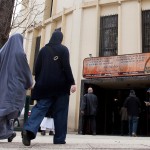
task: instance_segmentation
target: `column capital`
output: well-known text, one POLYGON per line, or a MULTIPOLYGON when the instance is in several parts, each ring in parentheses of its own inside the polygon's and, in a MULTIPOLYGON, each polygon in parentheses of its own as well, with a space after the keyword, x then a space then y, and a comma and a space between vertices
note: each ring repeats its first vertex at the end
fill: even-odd
POLYGON ((118 4, 120 7, 121 3, 121 0, 118 0, 118 4))

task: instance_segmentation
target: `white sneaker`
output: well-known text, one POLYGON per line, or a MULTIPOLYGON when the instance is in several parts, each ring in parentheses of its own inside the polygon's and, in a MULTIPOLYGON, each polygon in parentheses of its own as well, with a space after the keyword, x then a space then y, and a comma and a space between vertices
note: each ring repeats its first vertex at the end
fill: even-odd
POLYGON ((132 133, 132 136, 134 137, 138 136, 134 133, 132 133))

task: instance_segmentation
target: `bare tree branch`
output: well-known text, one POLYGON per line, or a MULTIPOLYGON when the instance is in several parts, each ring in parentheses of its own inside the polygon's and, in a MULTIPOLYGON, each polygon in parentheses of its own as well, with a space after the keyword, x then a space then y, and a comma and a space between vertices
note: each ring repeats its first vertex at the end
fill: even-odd
POLYGON ((37 25, 41 21, 43 20, 43 16, 42 14, 44 10, 44 2, 39 2, 38 4, 36 0, 0 0, 0 48, 2 47, 7 40, 9 36, 9 34, 11 30, 15 31, 15 32, 19 30, 20 33, 20 29, 21 30, 23 34, 29 27, 37 25), (21 5, 21 9, 19 13, 18 11, 18 6, 20 7, 21 5))
MULTIPOLYGON (((44 11, 44 7, 43 9, 41 9, 44 4, 45 3, 35 3, 37 2, 36 0, 32 0, 32 2, 31 0, 29 4, 28 1, 22 1, 17 3, 19 6, 20 2, 22 4, 22 8, 19 14, 17 14, 14 12, 13 16, 14 16, 12 21, 12 25, 11 27, 12 29, 17 31, 18 29, 22 29, 22 33, 24 33, 29 27, 34 26, 40 22, 38 20, 37 20, 44 11)), ((41 17, 40 21, 43 19, 41 17)))

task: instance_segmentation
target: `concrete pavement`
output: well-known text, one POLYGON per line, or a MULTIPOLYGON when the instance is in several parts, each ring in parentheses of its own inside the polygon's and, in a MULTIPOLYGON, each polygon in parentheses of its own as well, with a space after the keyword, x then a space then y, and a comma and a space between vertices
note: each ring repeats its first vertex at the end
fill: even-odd
POLYGON ((49 136, 47 132, 47 135, 45 136, 41 136, 40 133, 38 133, 37 138, 31 141, 31 146, 27 147, 22 144, 22 141, 20 132, 17 132, 17 134, 16 138, 14 138, 13 142, 9 143, 8 144, 7 140, 1 140, 0 143, 0 150, 26 150, 30 149, 35 150, 150 150, 150 137, 139 137, 119 136, 112 136, 98 135, 94 136, 90 135, 79 135, 76 133, 69 133, 66 140, 67 144, 59 145, 57 145, 53 144, 53 136, 49 136))

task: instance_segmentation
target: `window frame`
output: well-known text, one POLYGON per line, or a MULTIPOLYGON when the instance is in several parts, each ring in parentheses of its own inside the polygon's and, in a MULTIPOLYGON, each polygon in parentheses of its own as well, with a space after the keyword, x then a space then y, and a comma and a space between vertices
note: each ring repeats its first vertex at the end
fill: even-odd
POLYGON ((102 16, 100 18, 100 41, 99 56, 113 56, 118 55, 118 14, 114 14, 116 15, 102 16), (106 40, 107 37, 107 42, 106 40), (108 47, 105 46, 107 45, 108 47), (115 40, 114 38, 115 36, 115 40))

